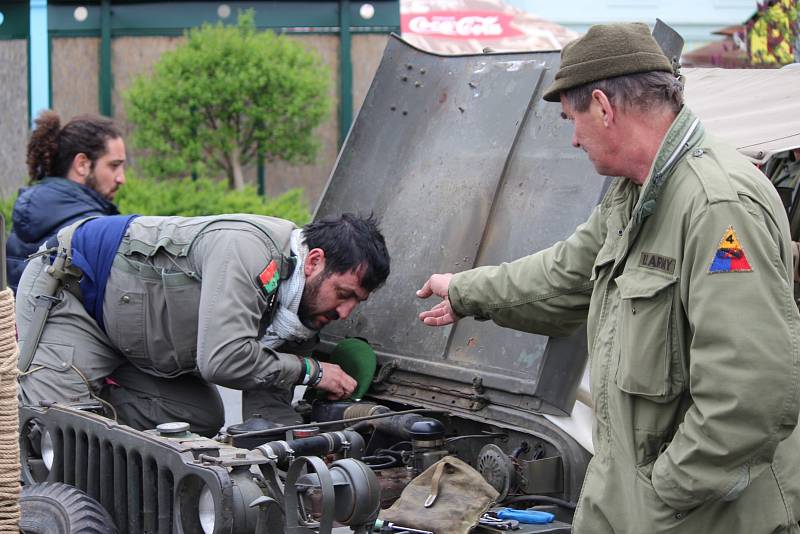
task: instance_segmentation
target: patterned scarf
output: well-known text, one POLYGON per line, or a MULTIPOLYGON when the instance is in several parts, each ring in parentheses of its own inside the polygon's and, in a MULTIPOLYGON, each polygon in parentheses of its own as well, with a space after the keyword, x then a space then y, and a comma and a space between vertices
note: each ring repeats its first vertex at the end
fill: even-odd
POLYGON ((303 266, 308 252, 308 248, 303 241, 302 229, 295 229, 292 233, 289 246, 296 257, 296 266, 290 278, 282 282, 278 290, 278 307, 271 322, 264 335, 260 340, 261 344, 269 348, 274 349, 286 342, 307 340, 315 336, 316 331, 308 328, 301 322, 297 314, 303 293, 305 278, 303 266))

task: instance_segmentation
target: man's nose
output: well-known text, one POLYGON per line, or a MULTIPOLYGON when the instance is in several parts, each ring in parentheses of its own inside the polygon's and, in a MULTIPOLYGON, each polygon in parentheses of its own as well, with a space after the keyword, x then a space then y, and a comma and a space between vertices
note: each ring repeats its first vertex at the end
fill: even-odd
POLYGON ((580 143, 579 143, 575 132, 573 132, 572 140, 571 142, 573 147, 578 148, 580 148, 580 143))
POLYGON ((347 319, 348 317, 356 307, 358 303, 355 299, 351 299, 346 301, 339 305, 336 309, 340 319, 343 320, 347 319))
POLYGON ((116 178, 116 182, 120 185, 124 184, 126 181, 125 173, 124 169, 119 172, 119 173, 116 178))

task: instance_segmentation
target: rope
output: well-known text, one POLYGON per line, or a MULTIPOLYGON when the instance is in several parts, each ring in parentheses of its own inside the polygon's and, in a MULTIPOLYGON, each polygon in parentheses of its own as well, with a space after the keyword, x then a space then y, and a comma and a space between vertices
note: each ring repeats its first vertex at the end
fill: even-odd
POLYGON ((19 516, 20 474, 17 385, 17 373, 18 349, 16 339, 15 309, 13 292, 7 288, 0 292, 0 533, 18 533, 19 516))

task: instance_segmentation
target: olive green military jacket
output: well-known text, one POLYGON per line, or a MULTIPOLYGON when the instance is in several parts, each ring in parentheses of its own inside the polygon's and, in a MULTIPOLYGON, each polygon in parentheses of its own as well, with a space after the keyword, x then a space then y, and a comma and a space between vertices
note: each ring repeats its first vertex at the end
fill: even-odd
POLYGON ((302 370, 297 356, 273 351, 257 341, 267 328, 276 305, 279 281, 290 275, 293 268, 289 241, 295 224, 281 219, 251 215, 201 217, 139 217, 132 222, 117 253, 106 288, 104 314, 108 337, 117 349, 140 370, 158 376, 169 377, 196 372, 209 382, 236 389, 275 388, 287 390, 295 384, 302 370), (265 272, 276 280, 266 288, 260 275, 265 272))
POLYGON ((698 120, 684 107, 667 133, 644 187, 617 178, 594 213, 568 239, 534 255, 496 267, 483 267, 454 275, 448 293, 456 314, 492 320, 502 326, 553 336, 569 333, 587 320, 591 389, 596 420, 593 432, 595 455, 589 465, 574 521, 574 533, 684 534, 797 532, 800 515, 800 431, 796 431, 800 385, 800 316, 793 300, 789 227, 778 196, 767 179, 735 151, 708 138, 698 120))

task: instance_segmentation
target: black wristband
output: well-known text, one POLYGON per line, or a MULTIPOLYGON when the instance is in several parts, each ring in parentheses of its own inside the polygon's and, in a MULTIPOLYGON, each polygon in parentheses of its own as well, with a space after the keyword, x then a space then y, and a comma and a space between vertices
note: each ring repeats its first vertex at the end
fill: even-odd
POLYGON ((314 363, 316 370, 316 374, 312 376, 308 386, 314 387, 318 386, 321 381, 323 377, 323 370, 321 364, 316 360, 312 359, 311 361, 314 363))

